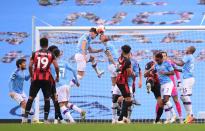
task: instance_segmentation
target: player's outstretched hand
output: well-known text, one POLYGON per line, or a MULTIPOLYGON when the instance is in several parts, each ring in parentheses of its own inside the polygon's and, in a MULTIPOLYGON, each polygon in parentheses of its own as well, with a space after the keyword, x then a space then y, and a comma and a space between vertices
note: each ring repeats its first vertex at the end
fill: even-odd
POLYGON ((178 90, 182 90, 182 85, 181 81, 177 81, 177 88, 178 90))

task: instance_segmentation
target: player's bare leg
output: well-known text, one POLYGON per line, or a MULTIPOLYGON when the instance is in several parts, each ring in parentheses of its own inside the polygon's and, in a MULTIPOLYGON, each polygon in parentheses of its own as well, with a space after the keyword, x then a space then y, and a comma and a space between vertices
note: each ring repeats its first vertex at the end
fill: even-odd
POLYGON ((104 73, 104 71, 100 70, 97 66, 97 62, 96 62, 94 57, 92 56, 90 56, 90 58, 89 62, 93 63, 92 64, 92 66, 96 73, 99 78, 101 78, 101 77, 104 73))
POLYGON ((22 123, 27 123, 28 121, 28 116, 30 112, 31 108, 34 98, 30 96, 29 97, 29 98, 26 104, 25 108, 25 112, 24 117, 22 121, 22 123))
MULTIPOLYGON (((25 99, 24 101, 22 101, 20 105, 21 105, 21 111, 22 115, 25 114, 26 103, 25 99)), ((22 123, 27 122, 27 119, 26 121, 25 117, 22 116, 22 123)))
POLYGON ((175 109, 173 108, 170 109, 171 115, 170 123, 172 123, 176 122, 177 117, 176 114, 175 109))
MULTIPOLYGON (((113 124, 117 123, 118 119, 118 115, 120 111, 120 105, 119 107, 120 98, 121 94, 119 89, 116 84, 116 77, 111 77, 112 85, 112 124, 113 124)), ((123 102, 123 98, 122 96, 122 100, 123 102)))
MULTIPOLYGON (((34 123, 38 123, 38 122, 35 117, 34 113, 34 109, 32 107, 29 113, 29 115, 33 116, 32 117, 32 121, 30 122, 34 123)), ((26 104, 26 100, 22 101, 20 105, 21 105, 21 111, 22 115, 24 114, 25 114, 26 104)), ((24 117, 22 116, 22 121, 23 122, 24 121, 24 117)))
POLYGON ((178 96, 174 96, 172 97, 176 107, 179 117, 180 124, 181 123, 183 123, 182 113, 181 108, 180 101, 179 103, 178 96))
POLYGON ((194 119, 192 110, 192 106, 191 99, 189 95, 184 95, 180 97, 182 98, 181 99, 183 102, 185 109, 187 115, 185 121, 184 119, 184 123, 188 124, 186 123, 192 123, 192 122, 194 119))
POLYGON ((118 105, 120 95, 114 94, 112 94, 112 124, 113 124, 117 123, 118 119, 118 117, 117 113, 119 109, 119 103, 118 105))
POLYGON ((156 111, 156 116, 155 123, 159 123, 160 121, 161 116, 163 113, 163 111, 164 105, 162 100, 161 97, 158 97, 157 99, 157 103, 158 109, 156 111))
POLYGON ((61 114, 60 106, 58 102, 57 95, 58 94, 53 94, 55 95, 51 97, 52 99, 55 110, 55 117, 54 124, 58 124, 59 122, 58 117, 60 119, 60 123, 65 124, 66 122, 63 118, 61 114))
POLYGON ((124 98, 122 105, 122 110, 119 118, 118 119, 119 122, 117 123, 123 123, 121 122, 126 123, 130 123, 130 120, 127 118, 128 114, 128 109, 131 105, 132 107, 132 102, 131 97, 128 97, 124 98))

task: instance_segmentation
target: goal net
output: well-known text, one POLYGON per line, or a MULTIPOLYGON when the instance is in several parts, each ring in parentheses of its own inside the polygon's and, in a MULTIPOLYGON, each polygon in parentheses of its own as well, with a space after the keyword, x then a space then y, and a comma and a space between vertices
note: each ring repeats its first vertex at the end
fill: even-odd
MULTIPOLYGON (((153 52, 159 50, 167 52, 168 56, 174 59, 181 59, 185 52, 186 47, 191 46, 196 46, 196 51, 194 55, 196 57, 195 70, 195 74, 196 82, 193 88, 193 93, 192 100, 194 117, 200 122, 205 118, 205 101, 204 97, 205 87, 204 89, 205 81, 203 81, 204 76, 205 58, 205 27, 201 26, 143 26, 145 27, 137 26, 107 26, 106 29, 105 34, 111 38, 111 41, 120 53, 120 47, 125 44, 131 45, 133 56, 138 62, 142 70, 142 73, 144 73, 145 64, 152 59, 153 52)), ((86 111, 86 122, 109 122, 112 118, 112 111, 111 107, 112 103, 111 84, 110 74, 107 69, 108 63, 107 59, 104 53, 97 53, 93 54, 98 62, 98 66, 106 72, 101 78, 98 78, 90 63, 87 64, 85 77, 80 82, 80 88, 71 88, 71 96, 70 101, 79 107, 86 111)), ((72 67, 76 69, 76 63, 74 58, 76 47, 79 38, 85 33, 89 33, 91 27, 77 26, 70 27, 48 26, 50 27, 37 26, 35 29, 35 44, 33 45, 35 50, 39 49, 39 39, 46 36, 49 40, 49 45, 57 45, 62 52, 63 50, 63 59, 69 62, 72 67)), ((145 78, 143 78, 142 89, 138 88, 138 78, 136 81, 136 86, 135 99, 142 105, 133 107, 133 111, 131 117, 132 121, 139 122, 152 122, 155 117, 155 108, 156 102, 153 93, 148 94, 146 90, 145 78)), ((36 107, 37 117, 42 120, 43 116, 43 97, 40 96, 38 100, 37 98, 36 107)), ((92 41, 91 47, 95 49, 99 49, 103 48, 103 45, 100 41, 98 36, 96 39, 92 41)), ((75 120, 80 120, 80 115, 77 113, 71 110, 71 114, 75 120)), ((184 108, 179 96, 178 96, 182 108, 183 118, 187 117, 184 108)), ((49 117, 54 119, 54 109, 52 105, 49 117)), ((172 100, 173 106, 177 114, 174 102, 172 100)), ((72 77, 72 73, 70 73, 70 80, 72 77)), ((162 119, 166 118, 163 114, 162 119)))

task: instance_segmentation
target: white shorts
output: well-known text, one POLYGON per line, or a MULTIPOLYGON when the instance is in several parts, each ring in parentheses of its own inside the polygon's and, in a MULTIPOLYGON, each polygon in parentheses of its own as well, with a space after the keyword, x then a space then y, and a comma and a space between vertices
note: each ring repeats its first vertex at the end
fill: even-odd
POLYGON ((70 97, 70 87, 67 85, 62 85, 64 86, 57 87, 58 103, 59 102, 65 102, 69 101, 70 97))
POLYGON ((195 82, 195 78, 194 77, 190 77, 192 78, 183 79, 183 83, 181 92, 183 96, 184 95, 191 95, 192 93, 192 89, 195 82))
POLYGON ((129 86, 130 94, 133 94, 133 91, 132 86, 129 86))
POLYGON ((116 67, 114 64, 109 64, 108 67, 108 71, 110 72, 111 76, 112 77, 116 77, 117 76, 116 67))
POLYGON ((15 100, 18 104, 21 104, 21 102, 26 101, 27 101, 27 97, 24 92, 22 94, 14 92, 10 92, 9 94, 11 98, 15 100))
POLYGON ((171 96, 172 91, 174 84, 173 86, 173 82, 171 82, 161 85, 161 97, 164 98, 162 97, 166 95, 171 96))
POLYGON ((119 95, 121 95, 121 91, 119 89, 117 85, 115 85, 112 91, 112 94, 119 95))
POLYGON ((86 56, 86 62, 85 60, 83 55, 79 53, 77 53, 76 55, 75 53, 75 58, 77 65, 77 70, 80 71, 85 71, 86 67, 86 63, 88 60, 89 62, 90 56, 88 53, 86 56))

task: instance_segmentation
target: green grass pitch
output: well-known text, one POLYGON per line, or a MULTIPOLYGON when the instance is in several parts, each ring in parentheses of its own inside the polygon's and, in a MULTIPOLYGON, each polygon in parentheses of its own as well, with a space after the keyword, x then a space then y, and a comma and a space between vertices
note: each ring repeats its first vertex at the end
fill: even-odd
POLYGON ((190 125, 185 124, 181 125, 182 124, 174 124, 166 125, 160 124, 162 125, 156 124, 134 124, 114 125, 106 123, 107 124, 96 124, 92 123, 94 124, 82 124, 66 125, 60 124, 56 125, 52 124, 44 125, 46 124, 0 124, 0 130, 3 131, 205 131, 205 124, 188 124, 190 125))

